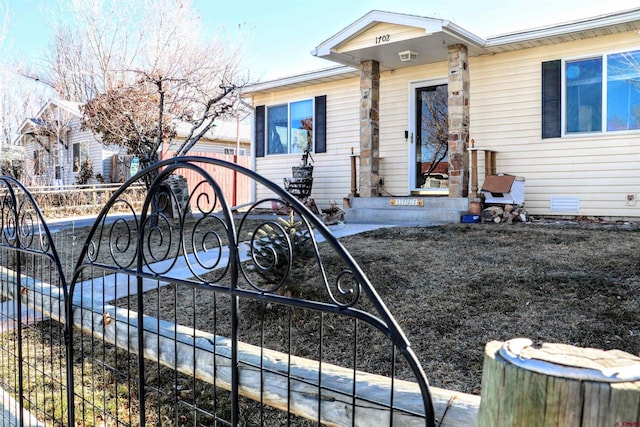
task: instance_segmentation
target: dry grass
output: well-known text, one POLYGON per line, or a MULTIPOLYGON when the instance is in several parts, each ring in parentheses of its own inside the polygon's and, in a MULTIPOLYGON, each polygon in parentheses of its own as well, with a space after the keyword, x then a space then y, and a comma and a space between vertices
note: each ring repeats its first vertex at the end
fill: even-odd
MULTIPOLYGON (((385 228, 340 239, 363 269, 407 335, 426 373, 431 385, 476 394, 480 392, 483 349, 486 342, 526 336, 536 342, 561 342, 583 347, 616 348, 640 356, 640 232, 637 226, 627 227, 579 223, 498 225, 492 224, 462 224, 434 227, 407 227, 385 228)), ((388 357, 375 355, 374 332, 362 326, 356 333, 361 346, 353 351, 353 324, 330 314, 322 318, 316 313, 253 301, 244 301, 241 306, 240 340, 256 344, 263 342, 270 348, 312 358, 320 354, 324 361, 351 367, 357 359, 357 368, 377 372, 389 372, 388 357), (318 340, 317 335, 322 322, 324 338, 318 340)), ((145 295, 145 314, 223 335, 229 333, 229 299, 208 290, 168 285, 145 295)), ((179 390, 188 401, 196 386, 189 386, 189 379, 171 375, 165 368, 151 366, 147 374, 154 387, 179 390)), ((301 273, 279 293, 285 294, 292 289, 310 299, 326 299, 326 293, 318 284, 318 275, 303 266, 301 273)), ((331 278, 340 270, 340 259, 324 244, 319 248, 331 278)), ((205 386, 198 394, 210 403, 226 397, 209 395, 205 386)), ((255 405, 244 402, 242 406, 248 417, 256 414, 255 405)), ((82 242, 87 230, 75 230, 71 241, 82 242)), ((135 307, 136 297, 115 302, 120 306, 135 307)), ((269 411, 265 417, 281 420, 281 415, 269 411)), ((76 246, 62 249, 64 253, 79 253, 76 246)), ((364 300, 358 307, 371 309, 364 300)), ((247 418, 247 424, 254 424, 258 420, 247 418)))
POLYGON ((640 356, 640 232, 636 229, 586 225, 530 225, 460 224, 440 227, 383 229, 344 239, 343 243, 360 262, 405 331, 425 369, 432 385, 472 393, 479 393, 484 345, 490 341, 526 336, 536 343, 553 342, 605 349, 617 348, 640 356))
MULTIPOLYGON (((426 228, 410 227, 386 228, 344 238, 342 242, 362 267, 408 337, 432 385, 470 393, 479 393, 484 345, 490 341, 526 336, 536 343, 553 342, 605 349, 620 349, 636 355, 640 355, 640 230, 610 226, 578 225, 533 225, 459 224, 426 228)), ((177 320, 205 325, 215 322, 221 327, 223 314, 214 319, 207 291, 190 296, 169 286, 147 300, 149 307, 175 307, 175 300, 184 304, 177 312, 177 320)), ((294 336, 300 343, 291 350, 296 354, 313 353, 309 348, 309 325, 314 323, 314 314, 303 314, 293 311, 294 336), (305 332, 295 325, 307 325, 305 332)), ((265 333, 254 327, 256 336, 245 330, 243 338, 252 343, 264 339, 266 345, 280 349, 289 346, 280 329, 265 333)), ((295 288, 304 290, 306 298, 320 299, 316 274, 296 275, 295 288)), ((332 353, 326 344, 322 354, 333 362, 349 366, 353 355, 338 345, 332 353)), ((244 325, 257 325, 261 320, 261 310, 242 311, 244 325)), ((342 343, 352 340, 350 333, 331 326, 334 341, 342 343)), ((338 263, 337 258, 323 245, 321 252, 331 277, 332 262, 338 263)), ((280 307, 270 307, 265 317, 284 318, 288 314, 280 307)), ((377 364, 383 361, 367 360, 367 368, 377 372, 385 369, 377 364)))

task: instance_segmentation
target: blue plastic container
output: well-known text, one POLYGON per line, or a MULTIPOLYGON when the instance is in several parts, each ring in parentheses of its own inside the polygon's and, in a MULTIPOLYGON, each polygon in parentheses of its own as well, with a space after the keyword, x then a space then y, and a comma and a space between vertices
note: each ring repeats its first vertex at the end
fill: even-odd
POLYGON ((468 214, 466 214, 461 216, 461 222, 464 223, 479 223, 480 221, 480 215, 468 214))

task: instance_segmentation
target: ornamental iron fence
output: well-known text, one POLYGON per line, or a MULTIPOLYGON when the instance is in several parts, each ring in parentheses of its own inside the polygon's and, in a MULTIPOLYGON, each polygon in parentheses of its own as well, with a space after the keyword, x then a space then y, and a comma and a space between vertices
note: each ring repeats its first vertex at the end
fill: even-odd
POLYGON ((182 157, 163 161, 137 174, 113 193, 89 228, 76 228, 70 238, 63 239, 63 231, 52 232, 31 194, 15 178, 0 177, 0 295, 0 385, 3 391, 4 425, 183 426, 293 425, 306 426, 434 425, 434 413, 426 377, 403 332, 359 265, 317 216, 313 215, 296 197, 251 170, 221 160, 199 157, 182 157), (269 194, 238 213, 208 170, 214 168, 230 169, 254 182, 259 194, 269 194), (166 183, 168 176, 188 174, 200 178, 187 194, 176 195, 166 183), (134 203, 125 195, 129 187, 150 183, 141 203, 134 203))

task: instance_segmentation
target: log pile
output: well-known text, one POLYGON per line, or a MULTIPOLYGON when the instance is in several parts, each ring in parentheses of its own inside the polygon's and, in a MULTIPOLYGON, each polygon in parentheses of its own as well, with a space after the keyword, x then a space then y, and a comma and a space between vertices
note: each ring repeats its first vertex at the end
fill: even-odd
POLYGON ((517 222, 526 222, 530 219, 527 212, 524 208, 524 205, 519 205, 517 206, 509 204, 498 206, 498 205, 486 207, 481 213, 482 222, 490 222, 499 223, 504 222, 508 223, 517 222))
POLYGON ((332 199, 330 202, 330 208, 326 209, 322 209, 322 216, 323 222, 327 225, 332 225, 344 222, 345 211, 338 207, 336 202, 332 199))

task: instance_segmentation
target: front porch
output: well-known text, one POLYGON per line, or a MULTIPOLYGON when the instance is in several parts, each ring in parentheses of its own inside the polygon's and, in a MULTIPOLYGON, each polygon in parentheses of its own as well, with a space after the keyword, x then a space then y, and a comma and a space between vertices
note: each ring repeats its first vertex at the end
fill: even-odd
POLYGON ((416 194, 400 197, 353 197, 354 194, 358 194, 358 189, 355 160, 357 156, 352 156, 352 170, 351 195, 344 200, 345 221, 349 223, 378 224, 388 224, 426 226, 455 223, 460 222, 462 215, 469 213, 479 214, 482 203, 479 195, 478 162, 478 151, 483 152, 484 164, 484 177, 496 174, 496 152, 492 150, 478 149, 472 139, 471 146, 467 151, 470 174, 470 183, 468 197, 434 196, 416 194))
POLYGON ((345 205, 345 222, 350 223, 377 223, 413 226, 427 226, 460 222, 461 215, 466 214, 469 210, 469 198, 459 197, 436 197, 410 196, 408 197, 355 197, 349 199, 350 208, 345 205))

